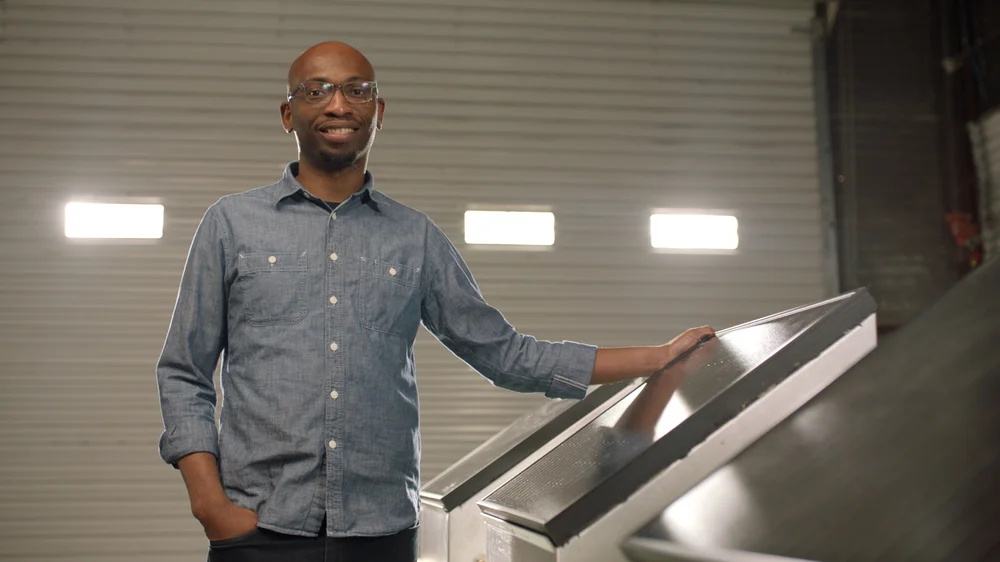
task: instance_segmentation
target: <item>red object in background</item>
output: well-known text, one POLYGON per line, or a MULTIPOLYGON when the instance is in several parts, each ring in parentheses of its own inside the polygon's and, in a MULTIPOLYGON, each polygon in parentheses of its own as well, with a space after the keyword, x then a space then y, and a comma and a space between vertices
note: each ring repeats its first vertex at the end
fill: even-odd
POLYGON ((970 265, 973 269, 981 263, 981 242, 979 225, 975 221, 973 217, 970 213, 958 212, 951 212, 946 215, 946 220, 948 223, 950 231, 957 246, 970 251, 970 265))

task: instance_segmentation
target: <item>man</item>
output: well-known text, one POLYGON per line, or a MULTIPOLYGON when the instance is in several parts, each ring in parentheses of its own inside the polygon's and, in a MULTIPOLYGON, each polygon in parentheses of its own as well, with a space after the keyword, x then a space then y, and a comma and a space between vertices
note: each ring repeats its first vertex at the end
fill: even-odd
POLYGON ((159 448, 163 460, 181 469, 194 513, 210 541, 210 560, 258 562, 274 560, 415 560, 420 435, 412 344, 421 323, 447 347, 498 386, 521 392, 542 392, 551 397, 582 398, 589 385, 647 376, 713 332, 709 327, 690 330, 664 346, 606 349, 570 342, 544 342, 516 332, 482 297, 458 251, 430 219, 376 191, 366 163, 377 131, 383 126, 385 103, 378 95, 375 71, 363 54, 342 43, 321 43, 304 52, 289 68, 287 99, 280 106, 283 129, 296 137, 300 154, 277 184, 222 198, 208 209, 193 239, 157 373, 164 426, 159 448), (221 353, 225 403, 217 433, 212 372, 221 353))

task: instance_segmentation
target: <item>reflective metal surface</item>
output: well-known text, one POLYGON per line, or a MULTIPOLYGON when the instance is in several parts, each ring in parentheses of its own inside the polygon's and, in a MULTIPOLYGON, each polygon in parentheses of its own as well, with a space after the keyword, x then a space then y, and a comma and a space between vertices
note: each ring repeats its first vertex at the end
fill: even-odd
POLYGON ((547 455, 480 502, 484 512, 547 535, 557 545, 567 540, 600 514, 621 501, 659 471, 687 455, 691 449, 742 410, 871 314, 875 305, 867 293, 859 292, 763 319, 719 333, 719 337, 703 343, 660 373, 655 375, 547 455))
POLYGON ((542 407, 517 420, 450 467, 421 490, 421 516, 419 556, 422 561, 452 562, 468 562, 482 559, 485 555, 486 530, 477 503, 507 478, 551 450, 558 443, 592 420, 638 385, 641 381, 624 381, 620 383, 595 388, 582 400, 549 400, 542 407))
POLYGON ((470 499, 531 454, 577 422, 603 406, 608 401, 635 383, 624 381, 620 383, 596 388, 582 400, 549 400, 538 409, 518 419, 427 483, 421 489, 421 500, 433 502, 449 512, 470 499))
POLYGON ((571 407, 575 401, 563 400, 546 401, 538 410, 520 418, 492 437, 465 457, 451 466, 425 485, 420 492, 426 497, 442 498, 472 478, 547 423, 551 421, 571 407))
POLYGON ((972 275, 910 325, 883 341, 879 348, 808 404, 685 495, 674 502, 626 544, 626 552, 635 561, 696 560, 749 560, 752 554, 825 561, 890 561, 1000 560, 1000 262, 994 261, 972 275))
POLYGON ((419 557, 417 562, 448 562, 449 550, 448 520, 449 514, 441 509, 424 505, 421 509, 418 533, 419 557))

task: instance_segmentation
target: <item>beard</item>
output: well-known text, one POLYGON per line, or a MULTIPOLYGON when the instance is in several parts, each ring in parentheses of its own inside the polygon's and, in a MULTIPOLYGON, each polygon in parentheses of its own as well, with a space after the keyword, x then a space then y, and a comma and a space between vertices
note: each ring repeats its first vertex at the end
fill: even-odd
POLYGON ((339 151, 332 149, 320 139, 310 146, 303 146, 302 154, 315 168, 329 172, 336 172, 357 166, 365 159, 369 152, 374 140, 372 135, 364 145, 359 148, 344 145, 339 151))
POLYGON ((313 163, 318 167, 327 171, 339 171, 356 166, 363 157, 366 151, 361 151, 354 153, 333 153, 322 150, 317 150, 318 162, 313 163))

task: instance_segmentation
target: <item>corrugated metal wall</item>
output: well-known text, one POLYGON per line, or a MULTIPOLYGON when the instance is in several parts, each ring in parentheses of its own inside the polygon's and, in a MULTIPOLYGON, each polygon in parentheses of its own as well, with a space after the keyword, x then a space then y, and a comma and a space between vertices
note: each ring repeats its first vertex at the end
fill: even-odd
MULTIPOLYGON (((164 337, 189 239, 205 208, 222 195, 273 182, 294 154, 294 140, 281 134, 278 112, 288 63, 308 45, 327 39, 347 40, 369 55, 376 66, 388 112, 370 164, 381 190, 428 213, 458 243, 488 298, 522 331, 547 339, 572 339, 603 345, 657 344, 694 324, 722 327, 823 297, 820 218, 809 35, 810 0, 702 1, 459 0, 358 2, 194 0, 8 0, 0 5, 0 181, 4 196, 0 214, 4 266, 0 271, 0 560, 152 561, 204 560, 204 541, 191 515, 179 473, 160 463, 155 449, 160 426, 153 367, 164 337), (151 198, 166 206, 165 236, 154 243, 72 243, 61 234, 63 205, 76 196, 151 198), (462 213, 469 204, 550 205, 557 217, 556 246, 547 252, 475 251, 462 245, 462 213), (648 246, 648 215, 653 207, 736 208, 741 222, 741 248, 736 255, 656 254, 648 246)), ((424 333, 416 345, 423 416, 425 481, 541 399, 493 389, 424 333)))
POLYGON ((1000 109, 996 109, 981 118, 979 123, 970 124, 970 132, 979 183, 979 208, 983 242, 984 258, 988 260, 1000 257, 1000 109))

